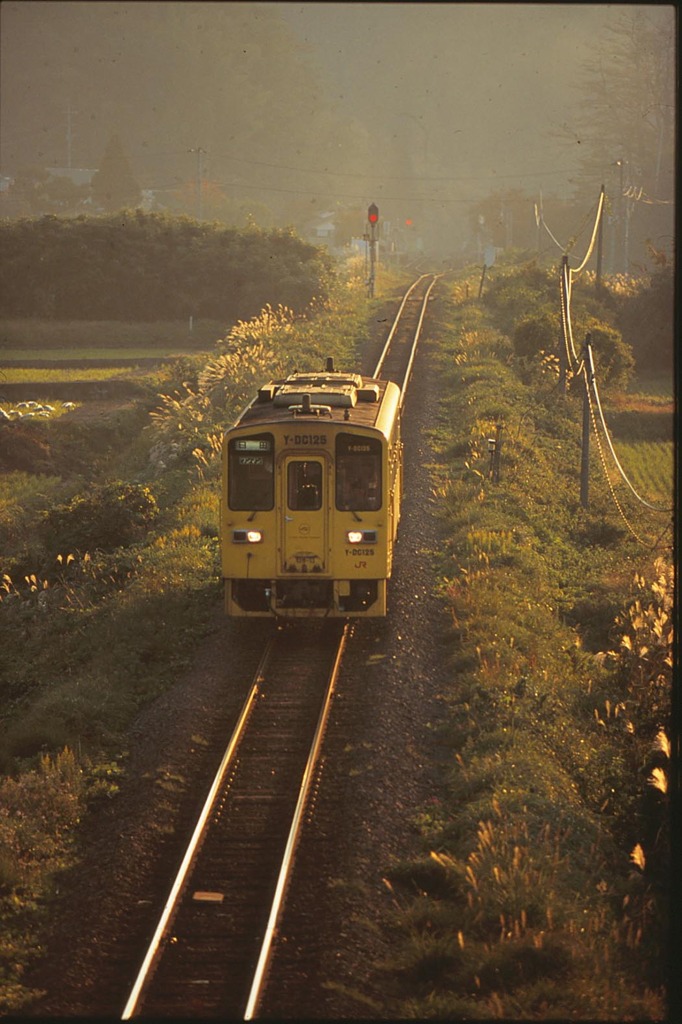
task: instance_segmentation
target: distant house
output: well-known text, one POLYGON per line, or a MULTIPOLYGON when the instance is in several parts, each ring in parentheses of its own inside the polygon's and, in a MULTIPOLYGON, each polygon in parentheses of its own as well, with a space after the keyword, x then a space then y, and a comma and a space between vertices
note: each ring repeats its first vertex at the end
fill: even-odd
POLYGON ((306 234, 309 240, 316 244, 325 244, 330 245, 333 241, 336 228, 334 212, 325 212, 318 215, 314 221, 311 221, 307 227, 306 234))
POLYGON ((18 195, 16 191, 13 187, 15 183, 14 178, 4 175, 0 175, 0 218, 15 219, 31 215, 31 210, 30 205, 26 200, 24 196, 18 195))
POLYGON ((56 178, 65 178, 71 181, 71 183, 77 186, 81 186, 90 185, 97 169, 54 167, 50 167, 45 169, 49 175, 56 178))
POLYGON ((155 212, 166 212, 167 206, 158 198, 163 195, 162 190, 146 189, 141 189, 141 201, 138 208, 146 213, 155 212))

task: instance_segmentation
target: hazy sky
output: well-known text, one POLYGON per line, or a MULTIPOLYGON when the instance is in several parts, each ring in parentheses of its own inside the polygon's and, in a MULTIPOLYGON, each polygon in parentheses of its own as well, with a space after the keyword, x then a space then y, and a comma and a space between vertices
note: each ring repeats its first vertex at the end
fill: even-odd
POLYGON ((421 203, 440 219, 497 190, 511 187, 569 197, 582 164, 586 61, 601 53, 608 67, 614 29, 626 12, 668 17, 673 37, 675 8, 670 5, 525 3, 452 3, 150 2, 1 0, 0 173, 10 176, 26 166, 65 166, 68 150, 76 167, 97 167, 111 133, 119 131, 141 187, 171 191, 183 183, 191 189, 198 147, 205 149, 204 173, 233 197, 246 196, 282 217, 304 218, 306 209, 380 201, 405 215, 421 203))
POLYGON ((359 112, 380 130, 422 141, 431 174, 460 168, 462 173, 504 176, 550 171, 561 181, 563 167, 573 169, 571 146, 552 141, 550 133, 572 120, 572 108, 576 101, 575 87, 590 45, 625 6, 620 4, 312 3, 280 3, 274 5, 299 36, 311 46, 317 62, 328 78, 331 94, 350 111, 359 112))

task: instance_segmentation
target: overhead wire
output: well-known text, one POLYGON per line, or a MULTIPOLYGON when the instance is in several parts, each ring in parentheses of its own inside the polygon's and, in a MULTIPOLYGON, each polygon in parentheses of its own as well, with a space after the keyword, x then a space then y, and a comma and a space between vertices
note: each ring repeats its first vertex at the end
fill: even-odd
POLYGON ((673 205, 673 200, 666 200, 650 197, 644 191, 643 187, 639 186, 630 185, 623 191, 622 196, 637 202, 642 202, 648 205, 673 205))
MULTIPOLYGON (((592 425, 595 436, 602 466, 614 504, 629 530, 640 543, 648 543, 639 536, 630 523, 616 494, 608 470, 604 448, 602 444, 595 406, 598 412, 599 421, 610 453, 619 474, 634 496, 643 506, 656 513, 669 515, 673 512, 673 508, 664 508, 651 504, 637 492, 622 466, 613 445, 601 402, 594 367, 590 358, 588 371, 588 361, 585 357, 580 362, 574 343, 571 318, 572 279, 581 273, 592 255, 597 238, 603 212, 605 196, 602 186, 591 238, 586 255, 578 268, 573 269, 568 267, 567 254, 564 253, 560 282, 560 301, 563 343, 565 347, 568 370, 575 376, 583 374, 592 425)), ((588 353, 589 340, 585 345, 588 353)))
MULTIPOLYGON (((570 372, 574 377, 581 372, 582 366, 574 342, 570 308, 573 277, 580 274, 591 257, 597 237, 602 216, 605 196, 603 187, 601 188, 599 201, 596 205, 596 214, 591 237, 586 254, 578 268, 568 268, 568 252, 564 249, 560 286, 561 316, 563 340, 566 352, 567 365, 570 372)), ((578 238, 592 213, 591 209, 578 233, 578 238)))
POLYGON ((570 276, 578 276, 582 271, 591 257, 598 234, 602 216, 605 194, 602 186, 599 200, 597 206, 597 210, 592 234, 588 249, 583 261, 579 267, 570 269, 570 276))
POLYGON ((211 157, 235 163, 245 164, 249 166, 258 166, 276 170, 307 174, 324 175, 345 178, 374 179, 384 181, 416 181, 448 183, 452 182, 479 181, 483 179, 512 179, 576 173, 574 169, 568 168, 539 171, 525 171, 517 173, 498 174, 493 170, 485 176, 480 174, 455 176, 449 175, 438 176, 407 174, 387 175, 380 170, 376 172, 342 171, 327 168, 294 166, 238 157, 224 151, 211 149, 211 157))
POLYGON ((590 382, 586 364, 585 363, 584 368, 585 387, 592 425, 603 471, 612 499, 620 515, 629 531, 639 543, 646 545, 647 543, 636 531, 628 519, 615 491, 613 484, 610 477, 598 429, 592 401, 590 382))
POLYGON ((546 231, 552 240, 563 253, 567 252, 566 251, 566 247, 562 245, 551 231, 545 221, 543 216, 541 216, 541 223, 543 227, 546 231))
POLYGON ((570 311, 571 291, 570 275, 568 271, 566 259, 562 260, 562 272, 560 288, 563 335, 566 348, 568 366, 572 373, 575 374, 575 368, 579 363, 579 358, 575 348, 570 311))
POLYGON ((621 476, 637 500, 643 505, 656 513, 669 514, 673 513, 673 507, 663 508, 651 504, 639 495, 632 484, 624 470, 616 454, 605 419, 600 399, 595 376, 593 375, 591 381, 602 427, 614 462, 621 476))
MULTIPOLYGON (((582 234, 592 215, 593 211, 592 209, 588 212, 583 221, 575 236, 572 240, 572 245, 563 245, 551 231, 544 218, 544 214, 540 205, 539 212, 539 221, 557 247, 561 250, 563 254, 569 258, 578 259, 570 253, 570 248, 575 244, 582 234)), ((580 266, 572 271, 576 274, 580 273, 590 257, 593 249, 596 238, 604 200, 603 188, 597 206, 597 213, 593 230, 592 239, 588 248, 587 254, 584 258, 580 266)))

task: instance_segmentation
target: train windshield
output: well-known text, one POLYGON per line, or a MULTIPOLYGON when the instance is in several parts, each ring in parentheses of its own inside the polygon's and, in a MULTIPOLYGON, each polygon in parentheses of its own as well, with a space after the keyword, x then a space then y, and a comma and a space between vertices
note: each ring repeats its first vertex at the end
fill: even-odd
POLYGON ((229 443, 229 473, 228 501, 230 509, 263 511, 272 509, 274 505, 274 440, 272 434, 260 434, 250 437, 233 438, 229 443))
POLYGON ((382 483, 381 479, 382 451, 381 443, 378 439, 348 434, 338 434, 336 442, 336 506, 339 510, 362 511, 378 510, 381 506, 381 497, 382 483))

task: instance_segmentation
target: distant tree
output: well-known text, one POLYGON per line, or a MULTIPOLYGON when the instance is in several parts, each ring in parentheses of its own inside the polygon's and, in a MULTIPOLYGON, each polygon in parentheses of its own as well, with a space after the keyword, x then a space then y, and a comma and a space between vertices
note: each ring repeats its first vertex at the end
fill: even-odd
POLYGON ((619 324, 625 340, 631 345, 639 368, 672 373, 674 364, 674 343, 675 280, 672 266, 660 264, 636 295, 620 296, 617 307, 619 324))
POLYGON ((336 208, 334 221, 334 244, 340 247, 350 244, 352 238, 362 237, 366 229, 367 213, 365 209, 360 206, 336 208))
POLYGON ((108 212, 114 212, 122 208, 135 208, 141 203, 141 192, 139 184, 134 177, 122 144, 118 136, 114 135, 110 140, 106 148, 99 168, 92 180, 92 195, 94 202, 108 212))
POLYGON ((47 212, 46 208, 48 204, 46 191, 49 178, 48 172, 42 167, 31 165, 20 169, 15 176, 11 189, 12 196, 26 205, 32 214, 40 214, 47 212))
POLYGON ((607 196, 607 214, 616 224, 616 244, 621 253, 616 265, 623 266, 627 255, 631 263, 646 257, 646 238, 652 238, 661 246, 663 238, 672 240, 674 230, 675 114, 675 12, 672 5, 649 5, 624 7, 622 12, 606 36, 596 38, 584 66, 584 75, 576 85, 576 102, 572 104, 570 118, 562 126, 561 135, 574 150, 578 143, 581 168, 577 189, 584 195, 594 196, 601 183, 605 185, 607 196))
POLYGON ((90 193, 89 185, 76 185, 67 177, 53 176, 44 168, 29 166, 20 170, 16 175, 7 196, 27 209, 20 212, 38 216, 49 214, 73 215, 81 210, 90 193))
POLYGON ((671 198, 675 148, 675 81, 674 12, 670 9, 644 6, 625 11, 611 31, 611 41, 599 41, 585 66, 585 77, 580 87, 584 94, 582 105, 586 130, 581 135, 581 153, 585 171, 593 174, 598 168, 602 175, 610 168, 617 166, 616 174, 620 179, 620 168, 615 161, 624 160, 624 183, 642 187, 649 196, 671 198))

